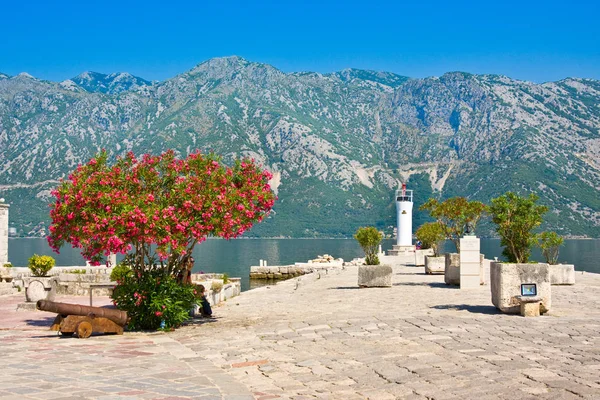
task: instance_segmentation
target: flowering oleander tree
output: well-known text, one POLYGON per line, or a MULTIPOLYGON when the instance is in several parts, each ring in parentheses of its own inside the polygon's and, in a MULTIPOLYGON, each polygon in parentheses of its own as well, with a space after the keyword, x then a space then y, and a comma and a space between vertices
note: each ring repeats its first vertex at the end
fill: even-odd
POLYGON ((197 152, 179 160, 171 150, 156 156, 146 154, 138 158, 131 152, 110 165, 107 152, 103 150, 85 165, 80 166, 51 193, 56 199, 50 210, 52 222, 48 239, 50 246, 57 252, 66 242, 82 250, 82 255, 93 264, 99 265, 104 257, 112 253, 127 254, 126 262, 132 269, 132 279, 143 280, 142 276, 150 271, 158 271, 161 276, 174 276, 184 267, 184 263, 196 245, 211 235, 228 239, 237 237, 269 213, 275 201, 275 196, 268 183, 272 174, 259 168, 253 160, 237 160, 232 167, 224 166, 217 155, 197 152))

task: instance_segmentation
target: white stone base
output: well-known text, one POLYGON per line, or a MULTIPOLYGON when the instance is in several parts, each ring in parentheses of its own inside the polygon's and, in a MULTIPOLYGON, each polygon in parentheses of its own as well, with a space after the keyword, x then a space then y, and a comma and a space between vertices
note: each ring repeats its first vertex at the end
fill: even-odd
POLYGON ((407 246, 397 245, 393 245, 391 250, 388 250, 387 253, 388 256, 393 256, 402 255, 410 253, 414 253, 416 249, 414 245, 407 246))
POLYGON ((557 265, 549 265, 550 271, 550 277, 552 285, 575 285, 575 274, 574 265, 570 264, 559 264, 557 265))

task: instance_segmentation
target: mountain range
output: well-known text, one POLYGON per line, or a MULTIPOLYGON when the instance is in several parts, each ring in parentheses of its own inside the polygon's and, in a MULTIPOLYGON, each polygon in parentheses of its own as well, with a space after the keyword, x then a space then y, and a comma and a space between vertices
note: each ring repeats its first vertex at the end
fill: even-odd
MULTIPOLYGON (((37 79, 25 73, 13 76, 0 73, 0 196, 10 203, 10 224, 21 235, 44 235, 49 221, 47 204, 51 201, 50 190, 79 164, 87 162, 99 149, 106 148, 114 157, 128 151, 157 153, 172 147, 181 156, 197 149, 219 152, 227 163, 240 156, 252 156, 275 175, 271 183, 279 198, 269 219, 253 228, 247 235, 266 237, 349 237, 359 226, 374 225, 390 234, 395 226, 394 192, 402 181, 415 191, 415 228, 429 217, 416 208, 429 197, 445 198, 459 195, 489 203, 490 199, 510 190, 524 194, 535 191, 550 209, 544 227, 566 236, 600 237, 600 80, 573 78, 539 84, 497 75, 476 75, 457 71, 422 79, 410 78, 392 73, 352 69, 326 74, 309 72, 285 73, 271 66, 235 57, 214 58, 163 82, 151 82, 127 73, 102 74, 89 71, 59 83, 37 79)), ((491 225, 483 223, 480 235, 494 234, 491 225)))

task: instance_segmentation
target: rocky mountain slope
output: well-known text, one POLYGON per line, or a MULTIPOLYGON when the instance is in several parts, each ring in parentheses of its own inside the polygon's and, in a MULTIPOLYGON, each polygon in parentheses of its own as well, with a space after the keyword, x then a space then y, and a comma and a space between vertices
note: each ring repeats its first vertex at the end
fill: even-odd
MULTIPOLYGON (((99 148, 106 148, 116 155, 132 149, 135 153, 158 152, 172 147, 183 155, 197 148, 219 152, 227 160, 242 155, 254 157, 274 173, 273 186, 280 196, 271 219, 253 228, 249 235, 272 236, 349 236, 359 225, 374 224, 390 233, 395 223, 393 192, 402 180, 415 190, 416 206, 429 197, 462 195, 486 202, 505 191, 536 192, 552 209, 546 225, 562 234, 600 237, 600 81, 574 78, 541 84, 519 81, 504 76, 471 74, 456 72, 425 79, 412 79, 390 73, 350 69, 330 74, 306 73, 284 73, 271 66, 247 61, 237 56, 207 60, 191 70, 166 81, 152 83, 130 75, 85 73, 60 83, 38 80, 24 73, 13 77, 0 74, 0 194, 11 203, 11 222, 23 235, 33 231, 41 234, 48 221, 47 210, 50 189, 76 165, 87 161, 99 148)), ((415 216, 415 228, 427 217, 418 211, 415 216)))

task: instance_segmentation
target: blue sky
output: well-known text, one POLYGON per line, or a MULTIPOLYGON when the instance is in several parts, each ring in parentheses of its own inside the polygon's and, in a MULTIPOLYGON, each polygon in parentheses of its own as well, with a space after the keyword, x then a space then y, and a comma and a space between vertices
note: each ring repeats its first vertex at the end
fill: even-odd
POLYGON ((570 76, 600 79, 600 1, 594 1, 419 1, 266 1, 260 2, 210 1, 152 1, 138 2, 114 1, 90 2, 5 0, 0 5, 0 71, 12 75, 25 71, 39 78, 59 81, 89 70, 106 73, 126 71, 150 80, 168 79, 211 57, 238 55, 250 60, 270 64, 286 72, 297 71, 331 72, 349 67, 389 71, 413 77, 437 76, 449 71, 504 74, 514 78, 540 82, 557 80, 570 76))

